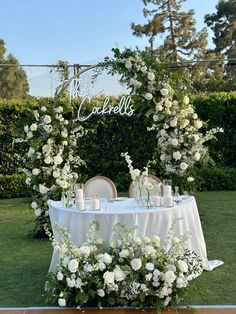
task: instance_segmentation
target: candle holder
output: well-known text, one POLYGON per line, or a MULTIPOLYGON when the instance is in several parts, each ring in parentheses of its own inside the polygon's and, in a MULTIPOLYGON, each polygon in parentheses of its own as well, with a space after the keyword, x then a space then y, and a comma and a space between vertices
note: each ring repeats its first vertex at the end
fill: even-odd
POLYGON ((167 180, 163 180, 163 196, 164 206, 167 207, 173 207, 174 203, 173 204, 172 187, 172 180, 166 179, 167 180))

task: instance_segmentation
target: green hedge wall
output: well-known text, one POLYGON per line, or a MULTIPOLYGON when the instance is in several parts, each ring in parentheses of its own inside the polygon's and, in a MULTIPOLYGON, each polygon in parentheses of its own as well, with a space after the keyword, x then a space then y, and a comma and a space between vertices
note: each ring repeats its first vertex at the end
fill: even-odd
POLYGON ((0 174, 0 199, 6 199, 20 197, 30 196, 30 193, 28 188, 25 183, 26 176, 23 174, 16 174, 6 175, 0 174))
MULTIPOLYGON (((135 167, 139 168, 143 167, 153 154, 156 143, 155 133, 146 131, 148 125, 145 116, 136 114, 131 117, 119 116, 93 116, 82 124, 91 130, 86 137, 81 138, 78 148, 78 153, 87 163, 87 168, 81 169, 82 181, 86 181, 89 177, 100 174, 107 176, 116 183, 118 190, 127 190, 130 180, 126 163, 120 156, 121 152, 128 151, 132 158, 135 167)), ((199 116, 208 123, 208 128, 217 127, 223 127, 226 132, 217 135, 218 140, 209 144, 210 154, 215 162, 215 167, 199 169, 197 174, 198 180, 196 187, 200 190, 211 189, 227 189, 231 187, 230 182, 233 182, 234 171, 236 164, 236 92, 228 93, 217 93, 198 95, 193 98, 194 105, 199 116)), ((13 138, 22 136, 23 126, 31 123, 30 118, 30 111, 38 108, 44 105, 52 105, 55 100, 51 98, 33 98, 20 102, 0 103, 0 174, 10 175, 15 173, 22 165, 13 154, 16 153, 23 155, 26 150, 25 143, 20 143, 12 145, 13 138)), ((15 195, 15 190, 14 183, 16 179, 12 176, 13 185, 8 183, 8 188, 9 192, 1 192, 0 198, 7 197, 11 197, 15 195)), ((0 183, 0 189, 1 191, 5 180, 11 180, 11 178, 6 176, 0 183)), ((162 177, 157 163, 155 171, 157 176, 162 177)), ((58 100, 58 105, 65 105, 67 100, 58 100)), ((27 194, 27 189, 22 188, 19 195, 27 194)))

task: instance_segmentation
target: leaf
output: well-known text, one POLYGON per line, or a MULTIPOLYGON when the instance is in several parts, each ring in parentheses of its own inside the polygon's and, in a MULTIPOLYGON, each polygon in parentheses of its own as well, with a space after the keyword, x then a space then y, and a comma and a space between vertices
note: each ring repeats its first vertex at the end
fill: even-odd
POLYGON ((107 300, 110 305, 114 305, 115 303, 115 298, 111 296, 108 296, 107 300))
POLYGON ((89 297, 87 293, 83 292, 79 291, 81 292, 78 292, 75 298, 76 303, 81 305, 86 303, 88 301, 89 297))

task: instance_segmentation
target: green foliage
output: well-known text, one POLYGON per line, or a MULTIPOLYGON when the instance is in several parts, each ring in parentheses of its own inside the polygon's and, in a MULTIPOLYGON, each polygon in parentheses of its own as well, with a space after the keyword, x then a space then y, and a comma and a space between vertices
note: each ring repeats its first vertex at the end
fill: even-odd
MULTIPOLYGON (((18 99, 22 98, 26 96, 29 88, 25 71, 19 66, 15 66, 7 67, 5 66, 0 68, 0 98, 9 100, 12 99, 18 99)), ((15 57, 11 54, 5 56, 6 49, 4 41, 0 39, 0 64, 11 64, 18 65, 19 63, 15 57)))
POLYGON ((24 174, 20 174, 16 173, 17 174, 0 174, 0 199, 8 199, 18 197, 29 196, 30 192, 25 183, 26 177, 24 174))
POLYGON ((220 92, 222 93, 201 94, 195 96, 193 101, 197 112, 201 119, 207 122, 209 128, 221 127, 224 129, 224 133, 218 134, 216 141, 209 142, 209 154, 218 166, 236 166, 236 100, 236 92, 220 92))

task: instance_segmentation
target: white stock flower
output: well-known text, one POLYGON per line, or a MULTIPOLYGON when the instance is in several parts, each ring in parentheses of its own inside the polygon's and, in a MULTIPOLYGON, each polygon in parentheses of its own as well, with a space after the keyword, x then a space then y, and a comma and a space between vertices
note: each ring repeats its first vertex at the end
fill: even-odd
POLYGON ((180 165, 180 169, 182 170, 186 170, 188 168, 188 164, 184 162, 181 162, 180 165))
POLYGON ((134 271, 135 271, 139 270, 142 266, 142 262, 140 258, 136 258, 138 259, 132 259, 130 263, 131 263, 131 266, 134 271))
POLYGON ((148 100, 152 100, 153 96, 151 93, 146 93, 144 96, 145 99, 148 100))
POLYGON ((45 115, 43 119, 44 124, 50 124, 52 120, 50 116, 49 115, 45 115))
POLYGON ((114 274, 115 273, 111 272, 108 271, 103 274, 104 283, 108 285, 109 284, 113 284, 114 282, 114 274))
POLYGON ((37 129, 38 128, 36 123, 35 123, 31 125, 30 128, 31 131, 36 131, 37 129))
POLYGON ((63 112, 63 107, 61 106, 59 106, 54 109, 54 110, 56 113, 60 113, 63 112))
POLYGON ((125 62, 125 66, 129 71, 132 67, 132 63, 130 59, 127 59, 125 62))
POLYGON ((71 273, 75 273, 78 268, 78 261, 75 259, 71 259, 73 260, 70 260, 67 266, 69 270, 71 273))
POLYGON ((159 246, 160 244, 160 237, 157 235, 155 235, 151 237, 151 241, 156 245, 159 246))
POLYGON ((41 172, 41 170, 37 168, 35 168, 32 170, 32 174, 36 176, 41 172))
POLYGON ((79 249, 79 252, 80 254, 86 256, 84 257, 88 257, 90 254, 90 248, 88 246, 84 245, 85 246, 81 246, 79 249))
POLYGON ((66 306, 66 300, 63 298, 59 298, 58 301, 59 306, 64 307, 66 306))
POLYGON ((188 105, 189 103, 189 97, 185 95, 183 98, 183 104, 188 105))
POLYGON ((178 266, 181 272, 185 273, 188 272, 188 266, 186 262, 181 260, 178 261, 178 266))
POLYGON ((149 271, 150 271, 154 270, 154 266, 152 262, 151 264, 150 262, 146 264, 145 268, 149 271))
POLYGON ((41 194, 45 194, 49 191, 49 187, 48 189, 44 184, 39 184, 39 191, 41 194))
POLYGON ((101 289, 97 290, 97 292, 98 296, 103 297, 105 296, 105 293, 103 289, 101 289))
POLYGON ((133 169, 131 172, 131 176, 132 180, 134 180, 140 175, 141 171, 138 169, 133 169))
POLYGON ((36 210, 34 211, 36 216, 38 217, 42 214, 42 210, 40 208, 36 208, 38 209, 34 209, 36 210))
POLYGON ((160 90, 161 95, 163 96, 167 96, 169 92, 170 91, 166 88, 164 88, 160 90))
POLYGON ((148 80, 152 81, 155 80, 155 74, 152 72, 148 72, 148 75, 147 73, 148 80))
POLYGON ((57 274, 57 280, 59 281, 63 280, 64 276, 62 272, 60 270, 57 274))
POLYGON ((178 144, 178 140, 175 138, 171 140, 171 144, 174 146, 177 146, 178 144))
POLYGON ((172 156, 173 154, 173 159, 177 160, 176 161, 181 159, 181 155, 182 156, 180 152, 178 151, 174 152, 173 152, 172 156))
POLYGON ((164 277, 163 278, 166 283, 170 285, 171 284, 175 281, 176 277, 175 273, 171 270, 168 270, 164 275, 164 277))
POLYGON ((190 177, 187 178, 187 182, 193 182, 195 179, 194 178, 190 176, 190 177))

